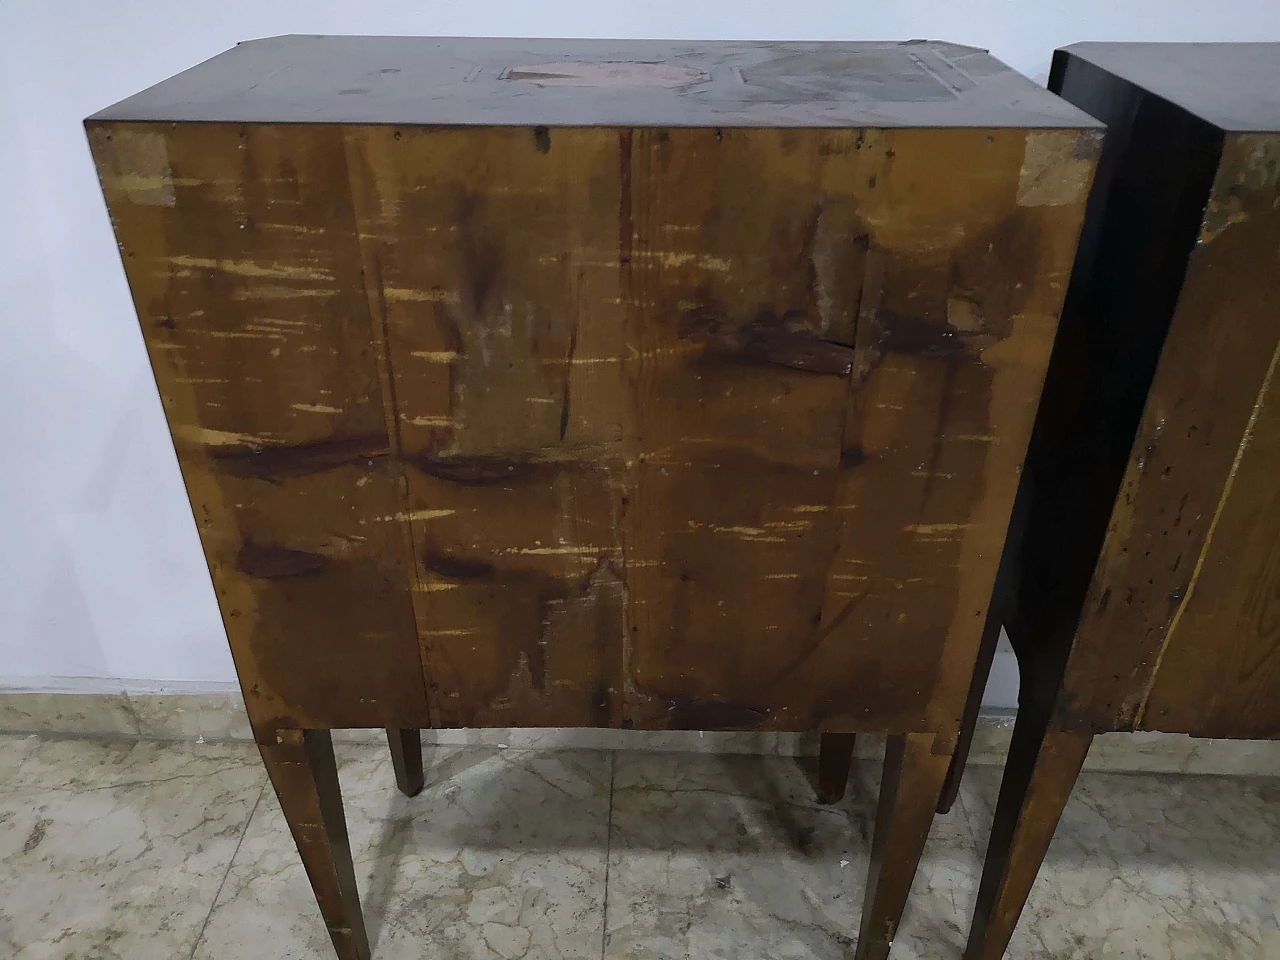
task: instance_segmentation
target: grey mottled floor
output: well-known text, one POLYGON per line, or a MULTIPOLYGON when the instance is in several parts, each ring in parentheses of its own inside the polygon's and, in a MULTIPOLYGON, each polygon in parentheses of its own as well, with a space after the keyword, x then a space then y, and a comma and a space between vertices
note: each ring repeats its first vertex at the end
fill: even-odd
MULTIPOLYGON (((852 954, 879 766, 857 764, 848 798, 834 809, 814 804, 806 775, 790 758, 657 753, 428 747, 426 791, 412 800, 397 793, 384 747, 351 743, 337 748, 357 872, 376 960, 557 960, 561 958, 839 960, 852 954)), ((0 956, 23 960, 322 958, 333 956, 299 861, 252 745, 64 740, 0 736, 0 956)), ((1092 773, 1082 778, 1008 955, 1073 960, 1273 960, 1280 955, 1280 780, 1092 773)), ((894 955, 899 960, 958 959, 998 780, 997 768, 973 767, 954 812, 936 821, 894 955)))

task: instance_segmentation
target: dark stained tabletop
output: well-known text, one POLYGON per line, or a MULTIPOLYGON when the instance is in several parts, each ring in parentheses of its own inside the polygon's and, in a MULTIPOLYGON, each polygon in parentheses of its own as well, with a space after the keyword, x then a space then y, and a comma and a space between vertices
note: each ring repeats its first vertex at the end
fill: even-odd
POLYGON ((937 41, 877 42, 726 42, 646 40, 560 40, 291 35, 247 42, 96 114, 90 120, 462 125, 813 127, 969 127, 1094 128, 1101 125, 981 50, 937 41))
POLYGON ((1064 51, 1179 106, 1226 132, 1280 132, 1280 43, 1121 43, 1085 42, 1065 47, 1064 51))

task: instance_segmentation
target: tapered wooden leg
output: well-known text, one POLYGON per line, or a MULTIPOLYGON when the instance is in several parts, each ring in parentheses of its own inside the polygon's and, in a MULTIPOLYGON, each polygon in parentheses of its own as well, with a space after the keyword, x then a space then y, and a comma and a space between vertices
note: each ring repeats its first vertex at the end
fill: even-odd
POLYGON ((400 729, 388 728, 387 733, 397 784, 400 790, 408 796, 415 796, 423 789, 424 781, 420 734, 418 729, 400 729))
POLYGON ((1023 709, 1019 712, 1002 783, 964 960, 1001 960, 1088 751, 1092 736, 1049 729, 1048 711, 1023 709))
POLYGON ((837 802, 844 797, 848 780, 856 738, 855 734, 835 733, 823 733, 820 738, 817 791, 819 802, 828 804, 837 802))
POLYGON ((949 761, 949 754, 935 755, 933 734, 909 734, 888 739, 867 883, 855 960, 885 960, 888 956, 932 821, 949 761))
POLYGON ((370 950, 361 912, 330 734, 327 730, 285 730, 278 733, 274 744, 258 744, 277 796, 296 843, 339 960, 369 960, 370 950))
POLYGON ((1002 621, 1003 603, 993 603, 988 613, 962 718, 958 741, 949 766, 937 809, 937 813, 946 814, 951 809, 958 795, 961 781, 971 747, 998 643, 1002 621))

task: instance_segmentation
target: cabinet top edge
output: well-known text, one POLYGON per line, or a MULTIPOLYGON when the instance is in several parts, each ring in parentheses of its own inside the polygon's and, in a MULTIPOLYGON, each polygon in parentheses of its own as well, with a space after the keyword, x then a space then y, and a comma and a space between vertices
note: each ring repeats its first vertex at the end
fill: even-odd
POLYGON ((1280 133, 1280 42, 1220 42, 1190 43, 1160 42, 1081 42, 1059 49, 1057 56, 1084 61, 1125 82, 1161 98, 1226 133, 1280 133))
POLYGON ((200 122, 439 126, 846 128, 1008 128, 1099 129, 1100 123, 979 49, 938 41, 872 42, 786 41, 577 40, 289 35, 245 42, 90 116, 89 122, 200 122))

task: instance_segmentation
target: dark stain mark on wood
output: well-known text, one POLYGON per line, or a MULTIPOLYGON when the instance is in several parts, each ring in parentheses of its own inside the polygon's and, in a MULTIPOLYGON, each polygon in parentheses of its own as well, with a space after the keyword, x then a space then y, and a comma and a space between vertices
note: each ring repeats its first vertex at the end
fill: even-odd
POLYGON ((265 447, 260 449, 250 449, 241 446, 209 449, 209 454, 220 473, 239 478, 272 480, 279 478, 302 476, 338 467, 389 456, 390 452, 385 436, 379 435, 288 446, 265 447))
POLYGON ((562 397, 559 430, 559 438, 562 442, 565 439, 569 423, 571 393, 570 395, 572 377, 570 373, 576 352, 578 331, 576 321, 571 330, 566 359, 564 383, 562 397))
POLYGON ((247 576, 264 579, 273 579, 308 575, 317 572, 327 564, 327 558, 321 555, 274 545, 269 545, 246 542, 237 555, 237 568, 247 576))
POLYGON ((630 265, 633 242, 633 230, 632 191, 631 187, 633 134, 629 129, 619 133, 619 261, 621 265, 630 265))
POLYGON ((944 323, 881 309, 875 317, 880 330, 879 349, 884 353, 896 353, 913 355, 928 358, 944 358, 952 356, 963 349, 964 343, 955 330, 944 323))
POLYGON ((550 152, 551 146, 551 139, 548 127, 544 126, 536 126, 533 131, 535 146, 538 152, 542 154, 546 154, 550 152))
POLYGON ((765 723, 768 717, 767 709, 745 704, 693 698, 685 694, 663 696, 671 729, 723 730, 755 728, 765 723))
POLYGON ((703 343, 716 352, 759 362, 769 363, 821 374, 846 375, 852 372, 854 351, 851 347, 817 337, 802 321, 792 322, 764 310, 753 320, 743 325, 724 320, 715 310, 692 310, 682 318, 679 331, 680 338, 703 343))
POLYGON ((440 576, 455 580, 483 580, 492 579, 495 574, 495 567, 486 561, 443 554, 432 551, 426 551, 422 558, 424 568, 440 576))
POLYGON ((840 455, 840 467, 848 469, 858 466, 866 462, 868 458, 861 446, 856 445, 843 448, 840 455))
POLYGON ((1112 591, 1109 585, 1104 591, 1099 601, 1097 609, 1097 615, 1101 616, 1105 614, 1110 602, 1112 591))
POLYGON ((487 456, 450 457, 415 456, 411 455, 403 458, 409 465, 437 479, 466 486, 487 486, 526 478, 534 468, 531 463, 487 456))
POLYGON ((455 211, 454 220, 458 228, 454 248, 464 271, 465 282, 460 283, 461 304, 472 322, 493 324, 501 317, 502 311, 485 311, 494 284, 504 269, 500 248, 486 236, 487 201, 483 194, 459 189, 454 203, 455 211))

